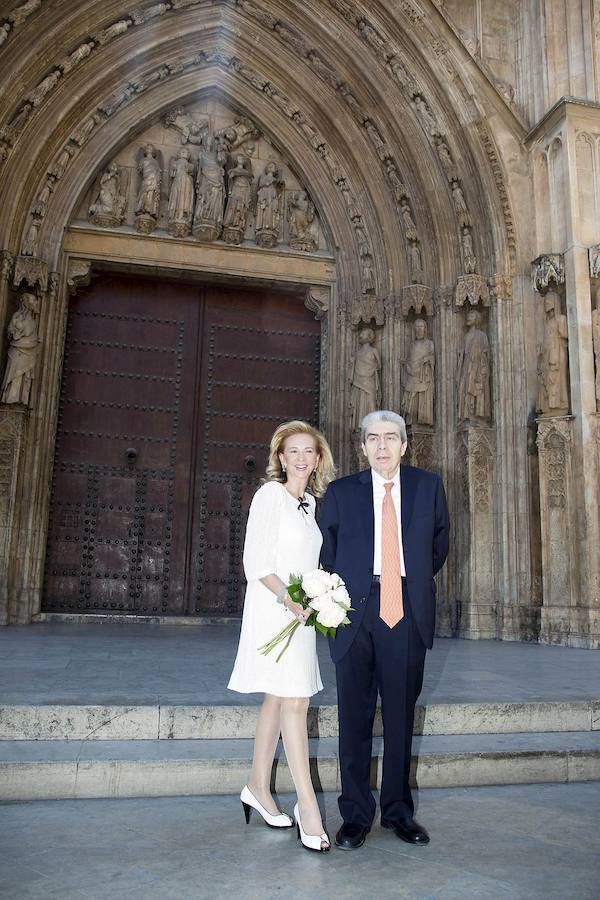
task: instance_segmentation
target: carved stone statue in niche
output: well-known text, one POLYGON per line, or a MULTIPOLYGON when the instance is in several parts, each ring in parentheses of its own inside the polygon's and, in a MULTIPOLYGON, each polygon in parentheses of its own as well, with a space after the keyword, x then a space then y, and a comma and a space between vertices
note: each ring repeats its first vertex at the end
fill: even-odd
POLYGON ((435 355, 433 341, 427 337, 427 323, 421 318, 417 318, 414 323, 414 336, 405 365, 404 386, 402 405, 403 412, 408 424, 429 425, 434 425, 435 355))
POLYGON ((239 244, 243 241, 252 199, 252 191, 253 175, 250 162, 244 154, 237 154, 234 167, 228 171, 228 196, 223 225, 223 237, 226 242, 233 244, 239 244))
POLYGON ((293 249, 308 252, 314 252, 317 248, 317 242, 314 235, 313 225, 315 218, 315 207, 305 191, 296 191, 291 194, 288 201, 289 243, 293 249))
POLYGON ((277 164, 273 161, 268 161, 263 173, 258 180, 256 207, 256 241, 259 246, 266 247, 273 247, 279 241, 283 192, 285 185, 281 178, 277 164))
POLYGON ((172 160, 170 174, 172 180, 168 206, 168 233, 176 237, 184 237, 190 234, 194 207, 194 182, 193 178, 194 168, 188 147, 182 147, 178 152, 177 156, 172 160))
POLYGON ((380 384, 381 362, 380 355, 375 345, 375 334, 373 328, 367 327, 360 330, 358 336, 359 346, 353 364, 351 379, 351 390, 350 401, 351 419, 350 426, 352 431, 359 429, 364 416, 378 408, 380 401, 380 384))
POLYGON ((464 272, 467 274, 474 274, 476 271, 477 263, 473 247, 473 242, 471 232, 469 228, 463 226, 462 233, 462 242, 463 262, 464 272))
POLYGON ((162 176, 161 168, 155 147, 151 144, 147 144, 144 148, 141 160, 138 166, 138 170, 141 177, 141 183, 136 202, 135 212, 136 216, 136 229, 143 234, 149 234, 156 228, 160 205, 160 191, 162 176))
POLYGON ((0 400, 4 403, 29 405, 32 385, 39 347, 38 330, 38 322, 40 310, 40 302, 38 297, 31 293, 24 293, 20 298, 18 310, 13 314, 8 327, 9 348, 6 368, 1 390, 0 400))
POLYGON ((409 254, 410 270, 413 281, 417 281, 422 276, 423 270, 421 251, 418 241, 411 241, 409 248, 409 254))
POLYGON ((122 196, 120 184, 120 172, 118 166, 112 162, 102 174, 97 198, 89 207, 88 216, 91 223, 101 227, 113 227, 121 225, 124 218, 126 203, 126 196, 122 196))
POLYGON ((217 152, 212 142, 209 141, 209 145, 200 152, 197 179, 198 188, 193 227, 194 236, 203 241, 213 241, 219 238, 222 230, 225 201, 225 193, 224 170, 217 157, 217 152))
POLYGON ((568 379, 568 341, 567 318, 561 313, 559 296, 550 290, 544 297, 545 320, 543 344, 538 363, 539 390, 538 395, 537 410, 544 415, 560 416, 568 414, 569 404, 568 379))
POLYGON ((409 204, 404 200, 401 207, 401 212, 404 228, 405 236, 408 241, 418 241, 418 236, 415 223, 413 219, 411 210, 409 204))
POLYGON ((458 421, 489 421, 491 414, 490 389, 490 351, 488 338, 485 332, 479 327, 481 323, 481 313, 476 309, 468 309, 466 316, 467 331, 464 338, 463 348, 459 358, 458 413, 458 421))

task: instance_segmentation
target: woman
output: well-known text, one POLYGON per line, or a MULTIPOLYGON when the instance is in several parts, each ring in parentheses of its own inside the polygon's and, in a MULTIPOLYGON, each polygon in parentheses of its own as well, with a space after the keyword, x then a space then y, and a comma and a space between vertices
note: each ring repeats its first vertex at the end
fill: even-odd
POLYGON ((316 634, 313 628, 298 628, 281 660, 276 662, 276 652, 263 657, 258 649, 277 633, 295 616, 303 625, 309 613, 291 599, 286 590, 290 574, 300 574, 317 569, 322 538, 314 517, 315 499, 323 494, 333 475, 333 462, 330 450, 323 436, 306 422, 294 421, 278 426, 272 438, 266 481, 255 494, 250 509, 243 556, 247 587, 238 653, 228 688, 243 693, 264 692, 255 739, 252 771, 241 796, 247 823, 253 807, 271 827, 292 827, 293 819, 278 810, 270 792, 272 766, 280 732, 298 798, 294 813, 302 843, 308 848, 321 851, 330 850, 330 841, 324 830, 309 770, 307 715, 309 697, 323 688, 316 652, 316 634))

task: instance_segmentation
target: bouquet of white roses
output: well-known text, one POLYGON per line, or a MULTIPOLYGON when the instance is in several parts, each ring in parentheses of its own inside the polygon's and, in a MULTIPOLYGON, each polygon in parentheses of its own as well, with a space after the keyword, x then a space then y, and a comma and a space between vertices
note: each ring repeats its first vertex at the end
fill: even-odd
MULTIPOLYGON (((352 609, 350 598, 343 581, 337 574, 332 574, 319 569, 300 575, 290 575, 287 591, 292 600, 311 612, 305 622, 304 627, 313 626, 323 635, 335 638, 338 627, 351 624, 347 614, 352 609)), ((283 648, 277 657, 277 663, 289 645, 295 631, 300 625, 299 620, 293 620, 267 643, 258 648, 263 655, 267 655, 280 644, 285 641, 283 648)))

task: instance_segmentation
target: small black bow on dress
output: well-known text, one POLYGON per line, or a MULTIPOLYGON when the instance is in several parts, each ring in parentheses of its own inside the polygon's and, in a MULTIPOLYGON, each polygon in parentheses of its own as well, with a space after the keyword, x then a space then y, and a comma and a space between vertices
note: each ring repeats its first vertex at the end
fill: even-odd
POLYGON ((309 504, 302 496, 298 498, 298 510, 303 510, 304 514, 308 515, 309 504))

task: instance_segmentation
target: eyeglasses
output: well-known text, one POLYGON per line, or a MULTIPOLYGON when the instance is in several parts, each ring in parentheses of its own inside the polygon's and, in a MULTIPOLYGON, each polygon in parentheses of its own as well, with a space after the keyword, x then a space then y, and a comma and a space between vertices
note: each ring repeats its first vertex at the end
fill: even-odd
POLYGON ((380 435, 372 434, 367 435, 365 442, 368 445, 377 446, 382 441, 386 444, 393 444, 401 441, 401 436, 397 433, 394 432, 380 435))

